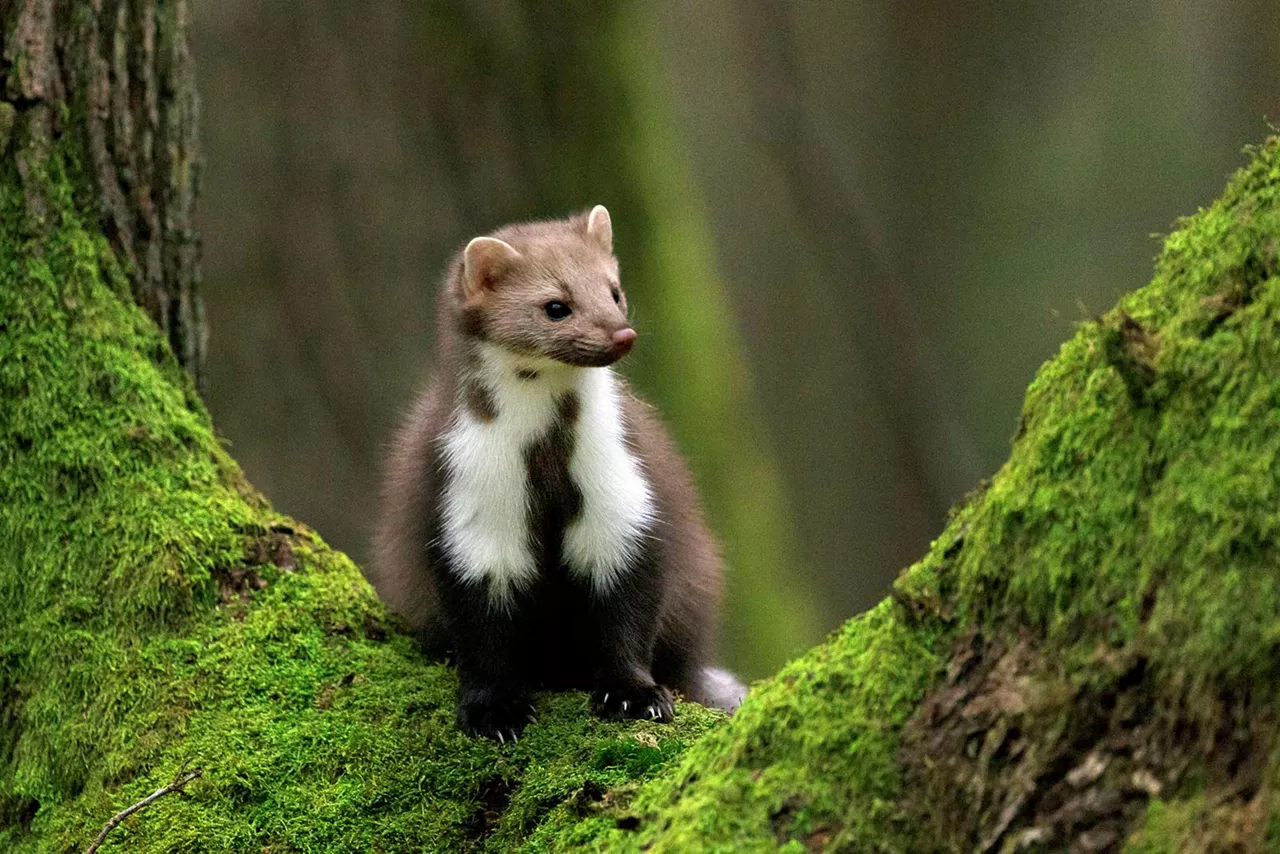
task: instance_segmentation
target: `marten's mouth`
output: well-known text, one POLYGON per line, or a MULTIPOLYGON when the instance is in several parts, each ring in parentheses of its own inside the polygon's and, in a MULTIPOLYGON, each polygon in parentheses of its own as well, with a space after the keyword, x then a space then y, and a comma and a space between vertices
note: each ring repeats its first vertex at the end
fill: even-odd
POLYGON ((611 365, 620 360, 626 354, 607 349, 579 349, 575 348, 551 354, 555 360, 574 367, 603 367, 611 365))
POLYGON ((612 365, 628 354, 633 347, 637 336, 634 330, 628 327, 614 332, 611 337, 611 343, 605 346, 594 346, 577 343, 565 343, 548 354, 552 358, 565 364, 578 367, 602 367, 612 365))

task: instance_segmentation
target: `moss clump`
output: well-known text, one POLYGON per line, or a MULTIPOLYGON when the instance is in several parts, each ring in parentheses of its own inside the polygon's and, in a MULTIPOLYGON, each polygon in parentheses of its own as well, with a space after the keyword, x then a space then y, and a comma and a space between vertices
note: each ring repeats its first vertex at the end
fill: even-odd
POLYGON ((790 849, 895 850, 1114 847, 1130 836, 1133 850, 1165 850, 1170 841, 1214 839, 1215 827, 1248 848, 1275 847, 1276 708, 1280 708, 1280 289, 1280 140, 1258 148, 1215 205, 1188 219, 1167 239, 1152 282, 1079 331, 1031 384, 1010 460, 984 489, 961 506, 927 556, 900 577, 893 597, 757 688, 731 723, 705 737, 674 767, 636 792, 629 823, 581 822, 544 828, 560 845, 657 851, 790 849))
POLYGON ((42 224, 28 221, 14 165, 0 167, 0 611, 0 847, 15 852, 82 850, 112 814, 163 784, 185 763, 205 771, 183 797, 164 798, 114 831, 102 851, 307 851, 504 849, 522 839, 549 813, 594 811, 607 790, 650 777, 723 716, 684 704, 671 727, 596 721, 579 693, 539 698, 540 720, 517 745, 502 746, 463 737, 453 725, 456 680, 451 670, 427 663, 393 625, 354 565, 305 528, 277 515, 249 486, 215 437, 203 408, 155 327, 129 300, 127 283, 108 245, 77 208, 69 152, 56 150, 38 179, 51 207, 42 224))
POLYGON ((893 613, 894 605, 884 603, 835 633, 832 638, 757 687, 729 725, 708 734, 684 755, 678 766, 640 791, 625 810, 589 821, 551 822, 533 839, 554 838, 548 849, 585 847, 650 851, 763 850, 792 839, 819 848, 910 850, 906 836, 896 822, 900 772, 895 758, 899 730, 915 708, 933 676, 941 633, 913 630, 893 613))

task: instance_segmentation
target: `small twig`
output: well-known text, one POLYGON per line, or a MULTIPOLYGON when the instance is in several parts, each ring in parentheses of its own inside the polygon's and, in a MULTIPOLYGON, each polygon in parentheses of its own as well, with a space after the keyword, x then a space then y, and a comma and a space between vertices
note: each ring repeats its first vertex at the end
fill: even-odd
POLYGON ((185 773, 183 767, 170 783, 157 790, 145 798, 117 813, 110 819, 94 841, 86 850, 85 854, 95 854, 110 832, 129 816, 144 808, 165 795, 175 792, 182 792, 184 787, 193 780, 201 776, 202 771, 198 769, 185 773))

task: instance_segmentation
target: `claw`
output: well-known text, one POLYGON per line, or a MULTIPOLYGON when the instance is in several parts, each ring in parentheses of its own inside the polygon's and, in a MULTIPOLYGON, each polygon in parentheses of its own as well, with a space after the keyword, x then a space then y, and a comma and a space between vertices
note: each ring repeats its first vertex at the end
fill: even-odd
POLYGON ((601 702, 601 705, 607 705, 610 696, 610 692, 606 692, 601 702))
POLYGON ((518 735, 515 730, 511 731, 513 742, 517 744, 519 743, 518 735))
POLYGON ((497 735, 500 742, 505 746, 505 738, 501 730, 497 730, 497 735))
POLYGON ((622 713, 626 713, 629 707, 629 701, 625 700, 621 702, 621 709, 622 713))
POLYGON ((660 716, 657 708, 653 706, 649 707, 650 718, 653 720, 658 720, 660 716))

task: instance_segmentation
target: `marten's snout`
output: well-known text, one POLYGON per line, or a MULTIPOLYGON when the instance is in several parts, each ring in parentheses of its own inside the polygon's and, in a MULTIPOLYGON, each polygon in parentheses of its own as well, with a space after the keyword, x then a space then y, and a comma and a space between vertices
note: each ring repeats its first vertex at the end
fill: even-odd
POLYGON ((629 353, 633 347, 638 335, 635 330, 628 327, 614 332, 612 336, 611 353, 615 359, 620 359, 629 353))

